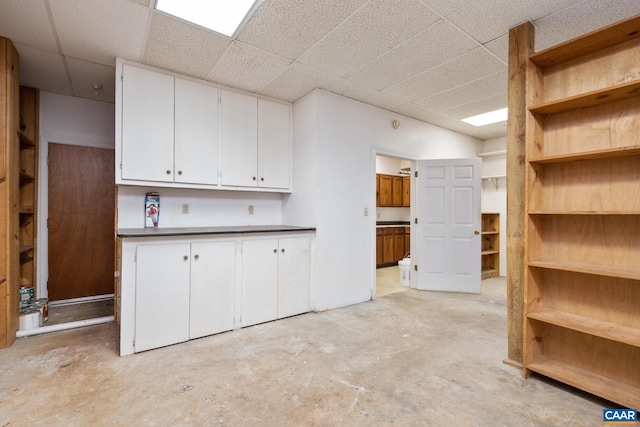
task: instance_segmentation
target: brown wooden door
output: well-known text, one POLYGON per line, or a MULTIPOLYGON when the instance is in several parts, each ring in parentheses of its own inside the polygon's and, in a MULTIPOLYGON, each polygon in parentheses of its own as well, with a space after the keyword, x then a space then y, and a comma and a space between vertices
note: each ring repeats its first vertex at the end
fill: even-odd
POLYGON ((392 207, 403 207, 403 190, 402 186, 403 182, 403 178, 399 176, 392 176, 392 193, 393 191, 392 200, 392 207))
POLYGON ((386 227, 388 228, 383 228, 383 263, 385 264, 394 262, 395 251, 394 246, 394 239, 393 228, 386 227))
POLYGON ((406 176, 402 178, 402 187, 403 195, 402 206, 405 207, 410 207, 410 177, 406 176))
POLYGON ((49 143, 48 148, 48 264, 49 271, 48 288, 49 299, 53 301, 113 293, 114 239, 114 150, 49 143))
POLYGON ((405 250, 405 232, 404 227, 398 227, 394 229, 394 255, 395 261, 398 261, 404 258, 405 250))
POLYGON ((379 205, 382 207, 387 207, 392 206, 392 177, 387 175, 379 175, 379 205))

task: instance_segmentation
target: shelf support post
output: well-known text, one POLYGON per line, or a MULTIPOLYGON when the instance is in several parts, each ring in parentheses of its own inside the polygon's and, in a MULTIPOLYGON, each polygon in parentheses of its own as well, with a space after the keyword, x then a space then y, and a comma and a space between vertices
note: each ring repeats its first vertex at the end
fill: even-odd
POLYGON ((509 30, 508 95, 507 153, 507 301, 508 337, 508 353, 506 363, 522 366, 523 362, 524 317, 524 274, 525 194, 525 152, 526 90, 526 78, 529 55, 533 52, 534 42, 534 27, 529 21, 509 30))

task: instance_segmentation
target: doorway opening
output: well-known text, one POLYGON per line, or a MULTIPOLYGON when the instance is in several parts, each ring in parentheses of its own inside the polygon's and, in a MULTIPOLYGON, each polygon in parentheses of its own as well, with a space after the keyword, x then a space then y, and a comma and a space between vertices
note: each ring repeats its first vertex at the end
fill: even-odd
POLYGON ((384 155, 376 155, 376 231, 375 298, 406 291, 410 288, 408 260, 411 254, 411 232, 410 228, 411 206, 411 171, 414 163, 409 159, 384 155))

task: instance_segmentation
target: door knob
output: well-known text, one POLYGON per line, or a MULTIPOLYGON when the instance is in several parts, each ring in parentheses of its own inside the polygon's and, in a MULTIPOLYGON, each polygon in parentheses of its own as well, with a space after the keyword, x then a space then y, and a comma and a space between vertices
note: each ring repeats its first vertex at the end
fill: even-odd
POLYGON ((474 233, 476 235, 480 234, 481 233, 477 230, 475 230, 474 233))
POLYGON ((194 257, 194 259, 198 260, 199 259, 199 255, 197 253, 194 257))
POLYGON ((186 255, 184 255, 183 258, 184 260, 188 260, 188 256, 186 255))

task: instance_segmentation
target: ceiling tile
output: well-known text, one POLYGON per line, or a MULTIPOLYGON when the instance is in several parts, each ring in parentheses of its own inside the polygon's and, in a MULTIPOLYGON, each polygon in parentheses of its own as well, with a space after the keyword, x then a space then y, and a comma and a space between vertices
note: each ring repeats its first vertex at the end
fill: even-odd
POLYGON ((415 104, 408 103, 394 109, 395 111, 428 123, 478 138, 482 139, 487 134, 479 128, 432 111, 428 111, 415 104))
POLYGON ((555 13, 584 0, 538 0, 534 1, 524 0, 484 0, 482 1, 471 1, 448 16, 453 24, 465 29, 467 33, 483 44, 507 33, 510 28, 528 20, 533 21, 549 14, 555 13))
POLYGON ((68 71, 71 77, 73 90, 74 95, 82 98, 105 102, 115 103, 115 67, 107 66, 86 61, 70 58, 66 58, 68 71), (102 85, 102 89, 96 92, 92 85, 94 83, 98 83, 102 85))
POLYGON ((322 88, 334 93, 347 97, 359 100, 375 92, 374 89, 359 84, 342 78, 332 76, 331 80, 323 85, 322 88))
POLYGON ((142 60, 146 64, 151 65, 202 79, 206 77, 231 43, 231 39, 213 32, 159 12, 154 11, 142 60))
POLYGON ((507 93, 505 92, 496 94, 490 97, 461 105, 450 109, 440 111, 438 112, 454 119, 461 120, 465 118, 504 108, 507 108, 507 93))
POLYGON ((324 70, 338 76, 344 76, 354 71, 427 28, 437 20, 438 16, 428 8, 419 0, 397 0, 393 1, 377 0, 372 0, 351 17, 299 58, 299 62, 324 70))
POLYGON ((139 60, 150 12, 148 8, 127 0, 48 0, 51 7, 52 14, 62 49, 63 55, 111 66, 115 66, 115 58, 120 57, 133 60, 139 60))
POLYGON ((29 46, 33 48, 51 52, 59 52, 55 41, 54 34, 45 5, 44 0, 2 0, 0 3, 0 36, 10 38, 14 43, 18 43, 29 46))
POLYGON ((467 4, 467 0, 423 0, 426 4, 442 15, 446 16, 452 13, 458 9, 465 6, 467 4))
POLYGON ((509 54, 508 49, 509 40, 508 33, 485 44, 485 47, 494 54, 506 64, 508 64, 508 58, 509 54))
POLYGON ((129 0, 135 3, 141 4, 142 5, 146 7, 149 7, 150 3, 150 0, 129 0))
POLYGON ((259 91, 260 94, 292 102, 297 100, 316 88, 320 88, 331 83, 334 77, 326 73, 306 66, 298 63, 294 62, 288 69, 263 89, 259 91))
POLYGON ((539 51, 613 23, 624 18, 640 14, 640 0, 602 0, 590 2, 588 8, 580 4, 535 22, 535 50, 539 51), (568 21, 572 25, 567 25, 568 21))
POLYGON ((400 97, 382 91, 380 92, 376 92, 364 98, 363 102, 385 109, 392 110, 396 107, 407 102, 404 98, 400 97))
POLYGON ((457 87, 436 94, 431 96, 414 101, 414 103, 419 105, 429 110, 438 111, 444 110, 467 104, 474 101, 488 98, 496 94, 502 93, 506 93, 508 84, 508 73, 506 69, 499 72, 457 87))
POLYGON ((208 75, 207 80, 227 85, 233 87, 252 92, 256 92, 264 87, 286 70, 291 63, 291 61, 240 42, 234 41, 208 75))
POLYGON ((16 43, 15 46, 20 56, 20 84, 26 86, 37 88, 41 90, 70 96, 74 96, 65 69, 65 67, 62 56, 58 54, 44 51, 16 43))
POLYGON ((251 45, 290 59, 296 59, 361 6, 367 0, 324 0, 320 1, 286 0, 265 0, 254 13, 238 35, 237 39, 251 45))
POLYGON ((351 74, 346 78, 372 87, 379 90, 400 82, 475 48, 478 44, 455 27, 440 19, 438 22, 416 36, 351 74))
POLYGON ((391 93, 405 97, 411 101, 419 99, 454 88, 475 80, 488 76, 506 68, 504 64, 481 47, 473 50, 417 76, 387 89, 391 93))

